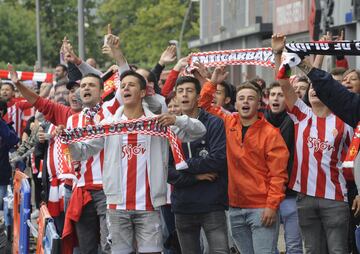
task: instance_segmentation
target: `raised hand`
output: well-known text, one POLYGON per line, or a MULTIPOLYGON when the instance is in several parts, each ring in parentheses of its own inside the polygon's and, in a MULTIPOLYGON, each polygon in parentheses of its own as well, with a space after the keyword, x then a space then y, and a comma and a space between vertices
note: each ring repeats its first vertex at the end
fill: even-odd
POLYGON ((178 61, 176 65, 175 65, 173 69, 177 71, 179 71, 183 68, 188 64, 189 56, 185 57, 184 57, 179 60, 178 61))
POLYGON ((160 58, 159 63, 160 65, 164 66, 171 63, 176 60, 176 46, 174 45, 170 45, 172 46, 168 46, 162 54, 160 58))
POLYGON ((284 47, 285 47, 285 43, 286 39, 285 35, 281 34, 274 34, 273 33, 271 42, 272 48, 273 51, 277 51, 278 52, 283 51, 284 47))
POLYGON ((17 84, 19 81, 18 75, 16 71, 15 71, 13 67, 9 62, 7 66, 9 72, 11 81, 15 84, 17 84))
POLYGON ((64 53, 65 51, 64 57, 66 62, 70 62, 77 65, 81 64, 82 60, 76 55, 73 49, 71 44, 69 42, 65 42, 67 43, 64 43, 64 53))
POLYGON ((203 64, 199 62, 195 62, 193 65, 194 69, 193 71, 196 78, 209 79, 211 78, 211 73, 203 64), (200 75, 201 77, 198 76, 200 75))
POLYGON ((230 73, 225 71, 225 66, 219 66, 221 67, 216 67, 212 75, 211 79, 211 83, 215 85, 219 84, 225 80, 229 74, 230 73))

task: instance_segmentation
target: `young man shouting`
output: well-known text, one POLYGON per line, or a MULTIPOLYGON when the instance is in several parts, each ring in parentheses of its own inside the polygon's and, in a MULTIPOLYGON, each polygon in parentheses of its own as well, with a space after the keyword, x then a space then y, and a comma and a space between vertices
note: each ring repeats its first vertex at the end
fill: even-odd
POLYGON ((235 107, 239 112, 231 114, 225 114, 220 107, 211 105, 216 89, 216 85, 222 82, 227 75, 222 68, 216 68, 210 82, 205 83, 201 91, 200 106, 209 112, 220 117, 224 120, 226 135, 226 147, 228 167, 228 178, 229 213, 232 235, 240 253, 253 253, 257 254, 274 253, 277 244, 279 220, 278 211, 279 206, 285 195, 284 191, 287 178, 286 168, 289 156, 286 145, 279 131, 264 119, 263 113, 257 113, 260 107, 261 93, 257 86, 250 82, 243 83, 237 90, 235 107))
MULTIPOLYGON (((109 136, 78 143, 71 145, 70 149, 74 160, 83 160, 97 153, 104 148, 105 157, 104 161, 103 182, 104 191, 106 196, 107 212, 112 243, 112 253, 130 253, 134 251, 134 236, 137 244, 137 250, 141 253, 160 253, 162 249, 162 235, 160 223, 160 214, 158 208, 166 203, 167 188, 166 187, 168 154, 168 143, 163 137, 138 134, 123 134, 125 135, 109 136)), ((100 124, 107 124, 129 120, 147 118, 156 116, 143 105, 142 101, 146 93, 146 80, 139 74, 131 70, 123 73, 120 77, 121 82, 120 92, 124 104, 116 112, 113 117, 103 120, 100 124)), ((178 117, 166 115, 159 118, 160 125, 175 125, 180 128, 172 128, 181 140, 189 141, 202 137, 205 132, 204 126, 194 119, 184 116, 178 117), (183 129, 193 130, 185 134, 183 129)))

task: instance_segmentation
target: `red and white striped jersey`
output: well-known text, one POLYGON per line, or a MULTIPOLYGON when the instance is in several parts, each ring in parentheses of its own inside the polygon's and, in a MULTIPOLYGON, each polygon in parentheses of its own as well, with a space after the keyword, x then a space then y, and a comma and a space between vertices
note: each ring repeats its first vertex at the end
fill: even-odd
MULTIPOLYGON (((46 162, 50 185, 48 202, 47 205, 51 216, 59 216, 60 212, 64 211, 64 180, 58 178, 59 174, 58 148, 55 143, 55 139, 51 137, 48 143, 47 158, 46 162)), ((47 132, 50 135, 57 127, 51 123, 47 132)))
POLYGON ((13 122, 13 127, 18 135, 20 137, 21 137, 22 129, 22 110, 17 107, 15 102, 14 104, 10 104, 7 109, 7 113, 4 117, 4 120, 8 123, 13 122))
MULTIPOLYGON (((97 189, 102 186, 102 177, 104 157, 104 149, 96 155, 91 157, 86 161, 82 161, 78 164, 80 164, 80 171, 77 175, 78 178, 77 187, 82 187, 86 186, 86 187, 91 189, 93 187, 97 189)), ((86 116, 83 111, 80 112, 69 117, 67 121, 67 128, 71 128, 70 129, 78 127, 84 127, 88 125, 95 125, 94 121, 86 116)), ((102 116, 99 117, 102 118, 102 116)))
MULTIPOLYGON (((153 211, 154 209, 151 201, 149 181, 147 169, 148 165, 148 158, 149 154, 147 140, 146 136, 137 134, 130 134, 126 135, 122 135, 122 152, 121 156, 122 160, 121 173, 121 181, 123 200, 122 204, 109 204, 107 209, 130 210, 140 210, 153 211)), ((127 120, 123 114, 122 120, 127 120)))
POLYGON ((13 122, 13 127, 20 138, 24 129, 25 129, 27 120, 35 114, 35 109, 31 106, 32 105, 22 98, 13 98, 7 103, 8 107, 7 109, 7 113, 4 117, 4 120, 8 123, 13 122))
POLYGON ((295 134, 295 143, 294 164, 289 183, 289 188, 308 195, 328 199, 342 201, 347 201, 347 191, 346 184, 341 164, 345 157, 353 132, 352 128, 336 116, 331 114, 325 118, 317 117, 307 105, 300 99, 298 99, 289 115, 294 122, 295 134))
POLYGON ((23 110, 21 118, 22 122, 21 129, 21 133, 25 128, 28 120, 35 115, 35 108, 33 107, 29 108, 28 108, 24 110, 23 110))

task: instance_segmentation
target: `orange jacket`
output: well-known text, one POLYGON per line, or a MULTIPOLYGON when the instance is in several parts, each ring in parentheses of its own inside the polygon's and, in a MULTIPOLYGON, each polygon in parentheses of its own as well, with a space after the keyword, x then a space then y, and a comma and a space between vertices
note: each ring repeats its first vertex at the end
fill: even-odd
POLYGON ((199 102, 199 106, 224 120, 226 132, 226 143, 228 167, 228 185, 229 205, 233 207, 246 208, 267 208, 277 209, 285 196, 285 184, 287 181, 287 166, 289 154, 288 150, 279 130, 266 121, 262 113, 259 113, 259 119, 247 129, 244 142, 242 139, 242 127, 239 113, 228 114, 223 111, 221 107, 211 105, 216 86, 207 81, 201 91, 201 97, 199 102))

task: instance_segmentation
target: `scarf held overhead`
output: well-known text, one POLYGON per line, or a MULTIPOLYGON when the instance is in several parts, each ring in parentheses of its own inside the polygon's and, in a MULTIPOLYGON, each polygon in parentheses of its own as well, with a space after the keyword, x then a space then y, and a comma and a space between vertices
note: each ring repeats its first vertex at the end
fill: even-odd
POLYGON ((360 41, 350 42, 328 42, 322 41, 320 42, 297 42, 287 43, 285 46, 286 51, 290 53, 295 53, 299 55, 307 55, 311 54, 320 55, 360 55, 360 41))
POLYGON ((169 127, 163 127, 159 125, 157 118, 144 118, 142 119, 138 119, 118 122, 106 125, 89 125, 85 127, 79 127, 77 128, 64 130, 57 138, 56 144, 58 145, 60 170, 60 178, 69 178, 76 179, 72 169, 72 162, 68 145, 74 143, 91 139, 113 135, 134 134, 138 134, 162 137, 168 139, 175 162, 176 169, 180 170, 189 167, 185 161, 180 139, 177 137, 169 127))
POLYGON ((214 51, 194 53, 190 54, 189 63, 190 69, 194 62, 201 62, 206 67, 213 67, 225 65, 256 65, 268 67, 273 68, 275 67, 273 54, 271 48, 255 48, 251 49, 238 49, 232 50, 214 51))

